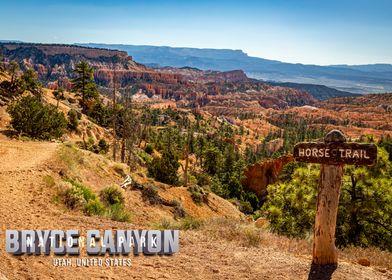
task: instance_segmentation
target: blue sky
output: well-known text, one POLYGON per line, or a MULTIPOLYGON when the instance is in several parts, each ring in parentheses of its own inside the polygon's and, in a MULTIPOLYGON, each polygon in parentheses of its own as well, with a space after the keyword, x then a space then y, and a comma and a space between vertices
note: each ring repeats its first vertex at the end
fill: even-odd
POLYGON ((324 65, 341 64, 392 63, 392 0, 314 0, 204 1, 121 1, 117 0, 55 1, 22 1, 0 0, 0 38, 33 42, 62 43, 117 43, 143 45, 161 45, 183 47, 218 48, 241 49, 249 55, 295 63, 318 64, 324 65))

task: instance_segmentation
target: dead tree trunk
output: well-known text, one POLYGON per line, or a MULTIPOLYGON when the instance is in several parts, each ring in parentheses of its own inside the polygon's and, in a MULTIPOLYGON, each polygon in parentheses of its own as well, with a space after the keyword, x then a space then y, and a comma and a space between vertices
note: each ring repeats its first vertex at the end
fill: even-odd
POLYGON ((313 256, 313 263, 319 265, 332 264, 336 264, 338 260, 337 250, 335 246, 335 237, 336 223, 340 191, 343 173, 343 165, 332 165, 322 164, 320 171, 319 192, 318 190, 317 208, 314 233, 313 256))
POLYGON ((125 145, 126 147, 125 143, 125 139, 123 138, 121 141, 121 162, 124 163, 125 161, 125 152, 126 148, 125 145))
POLYGON ((184 181, 183 186, 186 187, 187 187, 188 183, 188 173, 189 157, 189 143, 188 143, 186 148, 185 155, 185 166, 183 172, 184 170, 184 175, 183 179, 184 181))
POLYGON ((117 144, 116 125, 116 111, 115 113, 116 107, 116 70, 113 70, 113 92, 112 99, 113 113, 112 120, 113 138, 113 160, 116 161, 117 155, 117 144))

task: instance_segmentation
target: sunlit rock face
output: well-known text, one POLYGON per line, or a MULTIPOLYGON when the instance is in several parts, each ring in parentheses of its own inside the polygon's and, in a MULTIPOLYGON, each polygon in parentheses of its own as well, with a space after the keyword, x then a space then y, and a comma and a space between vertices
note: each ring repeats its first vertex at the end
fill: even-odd
POLYGON ((253 191, 257 195, 259 199, 263 200, 267 194, 266 190, 268 185, 276 182, 285 164, 293 161, 293 157, 290 155, 286 155, 288 156, 283 156, 277 159, 272 159, 259 163, 257 163, 248 167, 244 174, 245 178, 242 183, 248 190, 253 191))

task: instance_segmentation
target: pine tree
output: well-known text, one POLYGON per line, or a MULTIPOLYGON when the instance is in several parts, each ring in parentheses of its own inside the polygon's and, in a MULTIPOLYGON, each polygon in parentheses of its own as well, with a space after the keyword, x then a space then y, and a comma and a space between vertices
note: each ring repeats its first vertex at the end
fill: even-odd
POLYGON ((38 79, 36 72, 32 69, 27 69, 23 74, 21 77, 22 81, 24 82, 25 88, 25 89, 29 91, 41 101, 42 95, 42 86, 38 79))
POLYGON ((180 165, 179 166, 178 157, 174 150, 165 149, 161 157, 155 157, 151 163, 148 167, 149 176, 153 177, 157 180, 161 182, 174 185, 178 185, 178 176, 177 172, 180 165))
POLYGON ((81 106, 84 113, 87 113, 88 109, 88 102, 92 100, 96 100, 99 96, 97 88, 94 79, 93 75, 94 73, 93 69, 89 67, 88 63, 86 61, 82 61, 77 64, 74 71, 77 76, 72 82, 73 89, 76 93, 80 94, 82 98, 81 102, 81 106))

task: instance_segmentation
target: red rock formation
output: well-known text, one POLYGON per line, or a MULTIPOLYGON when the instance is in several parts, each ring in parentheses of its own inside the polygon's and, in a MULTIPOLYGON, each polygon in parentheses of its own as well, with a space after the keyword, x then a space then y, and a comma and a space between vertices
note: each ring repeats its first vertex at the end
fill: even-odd
POLYGON ((277 151, 281 148, 282 148, 284 144, 284 140, 283 138, 279 138, 270 141, 266 143, 266 148, 269 153, 272 154, 277 151))
POLYGON ((253 165, 248 167, 248 169, 244 172, 245 178, 242 182, 243 186, 247 189, 253 192, 257 195, 259 199, 263 199, 266 194, 266 189, 268 185, 276 182, 280 173, 285 165, 289 162, 293 161, 292 155, 286 155, 288 156, 283 156, 277 159, 272 159, 259 163, 253 165))
MULTIPOLYGON (((9 60, 16 60, 23 68, 34 68, 41 80, 52 88, 57 80, 66 78, 71 79, 75 77, 74 69, 76 64, 85 60, 95 70, 94 77, 98 85, 107 88, 112 87, 114 72, 116 76, 116 82, 119 87, 124 88, 135 87, 141 90, 150 97, 158 95, 163 99, 181 101, 180 105, 194 108, 208 106, 213 106, 210 111, 216 110, 220 112, 234 108, 241 108, 241 111, 248 110, 252 111, 261 109, 261 107, 279 109, 312 104, 316 101, 307 93, 292 89, 269 86, 257 81, 248 78, 242 70, 235 70, 226 72, 212 71, 202 71, 197 69, 187 68, 175 69, 177 68, 151 69, 135 62, 126 52, 113 50, 90 48, 68 45, 31 44, 21 43, 0 43, 0 52, 9 60)), ((62 87, 69 89, 67 84, 61 83, 62 87)))

